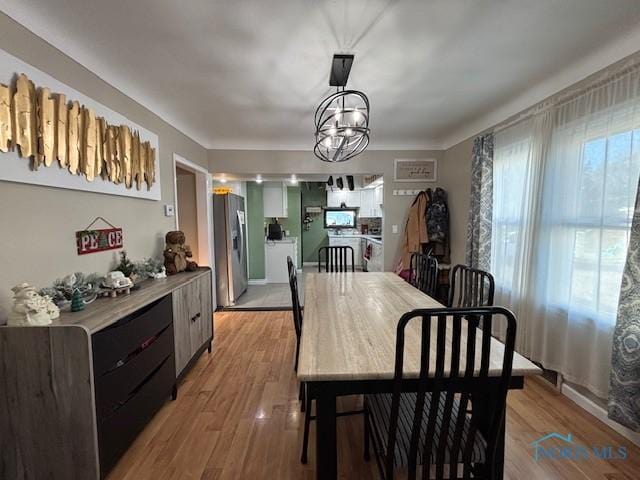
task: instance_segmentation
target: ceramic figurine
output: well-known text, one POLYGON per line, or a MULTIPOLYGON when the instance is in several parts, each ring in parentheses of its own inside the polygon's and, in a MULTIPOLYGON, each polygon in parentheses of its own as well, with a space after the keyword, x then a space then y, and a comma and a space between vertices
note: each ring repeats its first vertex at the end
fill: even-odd
POLYGON ((12 290, 14 294, 14 304, 8 318, 8 325, 15 326, 40 326, 52 324, 52 320, 59 317, 59 308, 54 304, 49 296, 42 296, 37 293, 35 288, 26 283, 22 283, 13 287, 12 290))
POLYGON ((150 274, 151 278, 158 279, 166 278, 167 276, 166 269, 163 265, 160 272, 150 274))
POLYGON ((123 288, 127 287, 132 286, 133 282, 129 278, 125 277, 124 273, 120 271, 114 271, 107 273, 104 279, 103 284, 106 288, 123 288))

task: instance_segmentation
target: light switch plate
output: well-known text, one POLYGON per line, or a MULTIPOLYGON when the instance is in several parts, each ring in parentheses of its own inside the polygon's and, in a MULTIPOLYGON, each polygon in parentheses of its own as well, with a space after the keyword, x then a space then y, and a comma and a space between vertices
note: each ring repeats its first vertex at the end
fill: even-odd
POLYGON ((392 225, 392 232, 393 234, 397 234, 398 232, 398 225, 394 225, 396 224, 392 225))
POLYGON ((174 205, 169 204, 165 204, 164 207, 165 216, 167 217, 171 217, 175 215, 174 205))

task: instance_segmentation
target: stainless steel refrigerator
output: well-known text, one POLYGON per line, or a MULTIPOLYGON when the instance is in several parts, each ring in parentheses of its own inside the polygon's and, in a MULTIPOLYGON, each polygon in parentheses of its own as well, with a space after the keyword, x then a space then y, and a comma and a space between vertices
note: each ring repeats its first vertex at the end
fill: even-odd
POLYGON ((214 218, 215 258, 217 276, 216 282, 218 304, 222 306, 233 306, 237 300, 246 290, 248 285, 246 235, 246 226, 244 198, 233 194, 225 194, 223 195, 214 195, 214 208, 213 212, 214 218))

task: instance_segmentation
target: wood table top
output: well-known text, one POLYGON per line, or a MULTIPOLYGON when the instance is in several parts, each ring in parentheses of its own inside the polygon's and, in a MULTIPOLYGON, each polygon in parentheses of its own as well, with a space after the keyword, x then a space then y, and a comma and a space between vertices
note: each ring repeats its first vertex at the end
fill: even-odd
MULTIPOLYGON (((396 336, 397 323, 404 313, 419 308, 440 308, 441 304, 391 272, 356 272, 352 273, 308 273, 305 277, 305 301, 298 371, 298 378, 303 381, 373 380, 392 379, 394 375, 396 336)), ((420 340, 420 320, 409 323, 406 330, 404 367, 406 377, 417 377, 419 372, 420 340)), ((514 353, 512 376, 518 376, 542 374, 542 370, 520 354, 514 353)), ((496 339, 492 339, 489 375, 500 375, 504 345, 496 339)), ((466 329, 463 327, 462 352, 466 347, 466 329)), ((478 335, 476 353, 480 356, 480 335, 478 335)), ((464 367, 464 358, 461 358, 461 372, 464 367)), ((435 323, 432 338, 435 338, 435 323)), ((450 340, 446 349, 450 350, 450 340)))

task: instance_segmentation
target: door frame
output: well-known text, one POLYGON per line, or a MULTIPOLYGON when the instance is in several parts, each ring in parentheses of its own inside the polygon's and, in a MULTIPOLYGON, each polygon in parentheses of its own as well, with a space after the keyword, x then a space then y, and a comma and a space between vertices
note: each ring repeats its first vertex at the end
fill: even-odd
POLYGON ((188 160, 174 152, 173 155, 173 172, 175 229, 179 229, 178 201, 177 190, 177 167, 191 172, 195 174, 196 197, 196 214, 198 229, 198 264, 202 266, 209 266, 212 270, 212 293, 213 305, 216 305, 215 260, 213 220, 213 201, 212 180, 208 170, 201 166, 193 162, 188 160))

